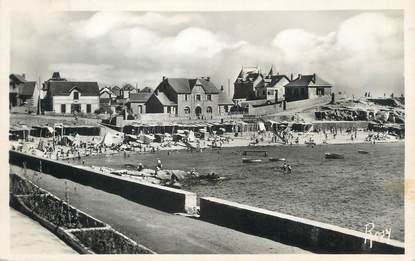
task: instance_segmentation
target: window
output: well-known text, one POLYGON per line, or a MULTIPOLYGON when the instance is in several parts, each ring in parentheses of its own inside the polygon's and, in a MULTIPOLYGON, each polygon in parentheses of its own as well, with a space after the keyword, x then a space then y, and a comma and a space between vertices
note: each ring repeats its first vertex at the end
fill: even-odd
POLYGON ((75 100, 79 100, 79 92, 75 92, 73 93, 74 97, 73 95, 74 99, 75 100))
POLYGON ((66 105, 65 104, 61 104, 61 113, 66 113, 66 105))
POLYGON ((189 95, 185 94, 184 99, 186 102, 188 100, 188 96, 189 95))
POLYGON ((199 94, 196 95, 196 100, 199 101, 201 100, 201 95, 199 94))
POLYGON ((138 105, 138 113, 140 113, 141 115, 142 111, 142 105, 138 105))
POLYGON ((211 101, 211 94, 208 94, 207 96, 207 100, 210 101, 211 101))
POLYGON ((227 104, 226 106, 225 104, 224 108, 225 112, 228 112, 229 109, 227 104))
POLYGON ((86 107, 86 111, 87 113, 91 113, 91 104, 87 104, 86 107))
POLYGON ((74 112, 78 113, 81 112, 81 105, 79 104, 71 104, 71 113, 76 113, 74 112))
POLYGON ((167 113, 171 113, 171 107, 169 106, 167 106, 167 113))
POLYGON ((212 113, 212 107, 208 106, 207 109, 207 113, 212 113))
POLYGON ((186 114, 190 114, 190 108, 186 106, 184 109, 184 113, 186 114))

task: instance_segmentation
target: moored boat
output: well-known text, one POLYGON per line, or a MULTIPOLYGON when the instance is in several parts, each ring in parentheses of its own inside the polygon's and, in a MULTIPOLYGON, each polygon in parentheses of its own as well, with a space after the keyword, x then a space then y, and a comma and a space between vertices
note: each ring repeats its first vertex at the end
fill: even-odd
POLYGON ((258 163, 262 162, 262 159, 256 159, 242 158, 242 162, 245 163, 258 163))
POLYGON ((367 154, 370 152, 362 150, 358 150, 358 153, 363 154, 367 154))
POLYGON ((328 159, 343 159, 344 157, 344 155, 336 153, 325 153, 325 158, 328 159))
POLYGON ((269 161, 273 162, 282 161, 286 161, 286 159, 284 158, 269 158, 269 161))

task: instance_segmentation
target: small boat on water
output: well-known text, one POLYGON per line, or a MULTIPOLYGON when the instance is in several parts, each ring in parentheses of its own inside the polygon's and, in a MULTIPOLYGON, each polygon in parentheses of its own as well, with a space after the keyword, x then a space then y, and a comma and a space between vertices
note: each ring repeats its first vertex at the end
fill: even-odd
POLYGON ((258 163, 262 162, 262 159, 256 159, 242 158, 242 162, 245 163, 258 163))
POLYGON ((367 151, 362 150, 358 150, 358 153, 363 154, 369 154, 369 152, 367 151))
POLYGON ((284 158, 269 158, 270 163, 271 162, 286 161, 286 159, 284 158))
POLYGON ((325 153, 325 158, 328 159, 344 159, 344 155, 335 153, 325 153))

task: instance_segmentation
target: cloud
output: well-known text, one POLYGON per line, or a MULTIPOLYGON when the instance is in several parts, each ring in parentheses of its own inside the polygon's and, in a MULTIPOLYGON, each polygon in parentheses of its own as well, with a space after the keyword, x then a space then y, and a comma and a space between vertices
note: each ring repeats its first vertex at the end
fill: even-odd
POLYGON ((350 89, 356 93, 359 89, 362 93, 369 88, 377 88, 380 93, 394 91, 403 91, 403 80, 402 76, 403 68, 403 28, 402 19, 392 18, 379 13, 362 13, 348 19, 339 25, 338 30, 324 35, 320 35, 300 29, 289 29, 279 32, 272 41, 272 45, 280 55, 279 64, 298 72, 319 73, 338 85, 338 87, 350 89))
MULTIPOLYGON (((60 70, 63 77, 78 79, 89 79, 104 83, 119 84, 123 82, 158 82, 163 75, 171 77, 190 77, 210 75, 212 80, 219 85, 228 83, 228 77, 233 82, 242 65, 251 66, 259 65, 266 70, 273 64, 275 69, 283 73, 317 73, 340 89, 354 90, 369 88, 384 90, 403 90, 403 22, 401 16, 388 16, 383 13, 362 13, 349 18, 338 25, 319 33, 299 27, 300 23, 296 23, 294 28, 289 20, 279 21, 283 23, 276 28, 272 23, 258 29, 240 13, 238 16, 208 13, 106 12, 64 12, 46 13, 35 12, 14 15, 11 31, 11 60, 12 68, 16 73, 25 72, 30 77, 36 79, 41 76, 43 80, 49 78, 52 72, 60 70)), ((321 27, 323 23, 331 23, 330 18, 323 18, 314 25, 321 27)))
POLYGON ((175 15, 167 16, 157 13, 149 12, 141 15, 137 15, 129 12, 98 12, 88 19, 73 23, 72 26, 79 35, 88 39, 91 39, 104 36, 113 30, 121 28, 127 28, 137 26, 141 26, 154 29, 162 27, 175 26, 186 23, 190 21, 190 17, 183 15, 175 15))

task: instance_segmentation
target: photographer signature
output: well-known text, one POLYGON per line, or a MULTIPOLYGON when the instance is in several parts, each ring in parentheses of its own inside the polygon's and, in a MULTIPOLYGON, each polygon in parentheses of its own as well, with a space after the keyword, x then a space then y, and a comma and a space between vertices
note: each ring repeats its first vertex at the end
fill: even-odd
POLYGON ((372 248, 373 244, 373 237, 376 239, 381 239, 385 238, 388 240, 390 240, 391 234, 391 228, 388 228, 378 231, 375 230, 375 224, 373 223, 369 223, 365 225, 365 234, 372 236, 370 238, 365 238, 364 243, 365 245, 369 240, 370 248, 372 248))

